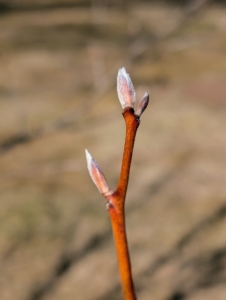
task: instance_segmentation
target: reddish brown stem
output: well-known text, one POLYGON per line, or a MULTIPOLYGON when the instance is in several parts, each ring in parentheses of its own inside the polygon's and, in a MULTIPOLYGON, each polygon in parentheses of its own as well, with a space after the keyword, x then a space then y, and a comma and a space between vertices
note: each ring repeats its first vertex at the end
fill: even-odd
POLYGON ((136 297, 133 282, 132 275, 128 244, 126 234, 124 206, 128 183, 133 150, 134 143, 137 129, 139 125, 139 118, 134 115, 134 110, 131 108, 126 108, 123 113, 124 118, 126 123, 126 135, 122 163, 120 176, 117 189, 112 195, 107 197, 108 203, 108 210, 110 217, 114 236, 115 242, 119 265, 121 279, 123 292, 125 300, 136 300, 136 297))
POLYGON ((124 149, 123 157, 122 161, 121 170, 120 176, 117 189, 116 190, 117 194, 119 194, 123 205, 125 200, 126 195, 129 178, 130 169, 133 151, 133 150, 137 129, 139 125, 139 119, 134 115, 134 111, 132 108, 128 108, 123 112, 123 116, 125 120, 126 124, 126 133, 124 149))
POLYGON ((130 260, 128 245, 126 236, 125 221, 124 212, 122 213, 118 211, 117 210, 114 204, 115 202, 113 198, 113 204, 109 205, 109 209, 108 209, 111 220, 112 227, 114 236, 117 254, 121 279, 124 298, 126 300, 136 300, 136 297, 133 283, 132 276, 130 260))

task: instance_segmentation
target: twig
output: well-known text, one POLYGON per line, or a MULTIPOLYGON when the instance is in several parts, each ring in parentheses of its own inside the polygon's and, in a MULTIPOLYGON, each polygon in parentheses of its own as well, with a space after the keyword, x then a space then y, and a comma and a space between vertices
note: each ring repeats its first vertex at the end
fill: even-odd
POLYGON ((121 68, 118 73, 117 87, 119 99, 123 109, 123 115, 126 125, 126 135, 121 170, 117 188, 114 192, 110 190, 103 173, 88 151, 86 150, 87 163, 89 172, 91 177, 101 194, 105 196, 107 202, 106 206, 110 217, 112 226, 118 259, 119 267, 121 278, 123 292, 125 300, 135 300, 136 298, 133 282, 128 244, 126 235, 125 216, 125 201, 128 183, 133 150, 136 134, 140 121, 140 117, 148 105, 149 100, 149 96, 146 92, 139 104, 137 111, 134 114, 135 93, 131 79, 124 68, 121 68))

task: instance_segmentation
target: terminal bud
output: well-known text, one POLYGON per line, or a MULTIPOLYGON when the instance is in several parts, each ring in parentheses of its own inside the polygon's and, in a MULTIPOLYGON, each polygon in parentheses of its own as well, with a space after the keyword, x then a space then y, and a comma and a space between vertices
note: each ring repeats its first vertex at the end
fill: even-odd
POLYGON ((118 97, 120 102, 123 109, 125 109, 125 107, 132 107, 133 109, 136 100, 136 96, 134 88, 131 80, 129 75, 126 71, 124 67, 120 69, 119 68, 117 79, 117 87, 118 97))

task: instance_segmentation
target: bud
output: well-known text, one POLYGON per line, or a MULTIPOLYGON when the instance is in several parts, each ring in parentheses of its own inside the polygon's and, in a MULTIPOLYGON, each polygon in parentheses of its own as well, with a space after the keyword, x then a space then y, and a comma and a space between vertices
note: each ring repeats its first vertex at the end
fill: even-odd
POLYGON ((136 96, 134 88, 132 82, 128 73, 126 73, 126 71, 124 67, 120 69, 119 68, 117 79, 117 87, 118 97, 120 102, 123 109, 126 107, 132 107, 133 109, 136 100, 136 96))
POLYGON ((96 162, 88 151, 89 150, 85 149, 88 170, 91 178, 101 194, 105 195, 103 196, 108 196, 112 194, 113 193, 110 189, 106 181, 105 177, 103 173, 96 162))
POLYGON ((143 112, 144 112, 148 105, 149 101, 149 94, 147 93, 145 93, 143 97, 140 101, 137 109, 135 114, 140 117, 143 112))

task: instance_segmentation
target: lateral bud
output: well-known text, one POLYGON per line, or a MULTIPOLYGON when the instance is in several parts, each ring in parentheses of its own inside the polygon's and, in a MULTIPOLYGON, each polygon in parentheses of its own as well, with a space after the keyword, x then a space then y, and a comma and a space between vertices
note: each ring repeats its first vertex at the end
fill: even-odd
POLYGON ((119 69, 117 79, 117 87, 118 97, 120 102, 123 109, 125 109, 125 107, 132 107, 133 109, 136 100, 136 96, 133 84, 129 75, 126 71, 127 70, 123 67, 124 68, 119 69))
POLYGON ((87 149, 85 149, 87 164, 88 169, 90 176, 100 193, 104 195, 106 197, 112 194, 113 193, 110 189, 108 185, 105 177, 102 171, 87 149))
POLYGON ((149 94, 147 93, 146 92, 140 101, 137 109, 135 113, 135 116, 136 114, 139 118, 143 112, 144 112, 148 105, 149 101, 149 94))

